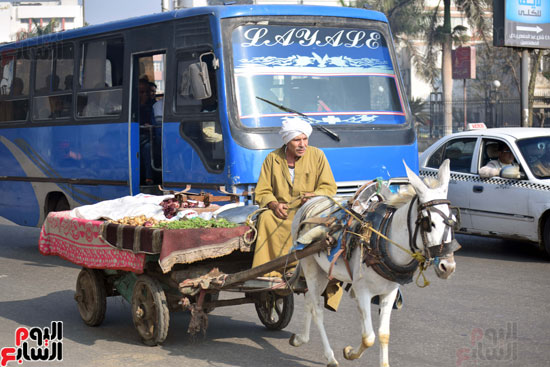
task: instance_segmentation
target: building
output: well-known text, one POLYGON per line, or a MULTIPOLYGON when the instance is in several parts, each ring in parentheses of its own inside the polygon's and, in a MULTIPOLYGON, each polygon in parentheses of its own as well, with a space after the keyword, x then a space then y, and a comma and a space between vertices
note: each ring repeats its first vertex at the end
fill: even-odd
POLYGON ((84 26, 83 15, 83 9, 78 0, 52 0, 32 1, 14 0, 7 2, 0 2, 0 43, 11 42, 17 40, 17 33, 23 31, 31 31, 34 27, 33 21, 42 26, 47 26, 54 18, 58 23, 56 31, 72 29, 84 26))

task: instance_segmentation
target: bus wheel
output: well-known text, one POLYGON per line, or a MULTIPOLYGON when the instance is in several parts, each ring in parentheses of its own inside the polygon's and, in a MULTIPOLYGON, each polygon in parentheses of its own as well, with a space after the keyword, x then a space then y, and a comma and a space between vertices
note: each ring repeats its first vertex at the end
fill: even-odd
POLYGON ((70 210, 70 206, 65 196, 60 196, 62 197, 59 197, 56 203, 55 207, 53 211, 57 212, 61 211, 65 211, 70 210))

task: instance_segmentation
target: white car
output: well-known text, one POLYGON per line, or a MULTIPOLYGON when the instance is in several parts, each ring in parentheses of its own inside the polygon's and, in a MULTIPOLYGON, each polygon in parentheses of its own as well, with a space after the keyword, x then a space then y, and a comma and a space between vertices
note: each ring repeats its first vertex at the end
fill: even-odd
POLYGON ((419 168, 421 176, 436 176, 437 169, 443 160, 450 159, 451 175, 448 197, 453 206, 460 208, 461 223, 459 232, 478 235, 526 240, 538 243, 550 255, 550 128, 502 128, 486 129, 482 128, 448 135, 440 139, 420 155, 419 168), (516 165, 502 167, 499 177, 481 178, 478 170, 491 160, 498 159, 498 145, 511 149, 516 165))

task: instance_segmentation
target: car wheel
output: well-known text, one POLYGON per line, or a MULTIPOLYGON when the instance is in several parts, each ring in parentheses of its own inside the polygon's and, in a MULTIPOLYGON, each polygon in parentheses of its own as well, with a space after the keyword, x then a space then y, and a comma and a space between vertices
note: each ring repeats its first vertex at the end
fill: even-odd
POLYGON ((544 249, 546 253, 547 256, 550 257, 550 217, 548 218, 547 218, 544 225, 543 234, 543 241, 544 249))

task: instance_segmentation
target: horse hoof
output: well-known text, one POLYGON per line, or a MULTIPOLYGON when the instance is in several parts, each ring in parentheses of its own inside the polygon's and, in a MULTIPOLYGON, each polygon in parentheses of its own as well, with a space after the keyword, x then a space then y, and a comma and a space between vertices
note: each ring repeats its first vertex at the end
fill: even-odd
POLYGON ((301 345, 301 343, 298 343, 296 334, 292 334, 289 340, 289 344, 295 347, 297 347, 301 345))
POLYGON ((332 362, 328 364, 327 363, 327 367, 338 367, 339 365, 340 364, 336 361, 335 361, 333 362, 332 362))
POLYGON ((351 346, 348 346, 343 349, 343 355, 346 360, 353 360, 350 355, 353 349, 351 346))

